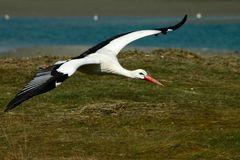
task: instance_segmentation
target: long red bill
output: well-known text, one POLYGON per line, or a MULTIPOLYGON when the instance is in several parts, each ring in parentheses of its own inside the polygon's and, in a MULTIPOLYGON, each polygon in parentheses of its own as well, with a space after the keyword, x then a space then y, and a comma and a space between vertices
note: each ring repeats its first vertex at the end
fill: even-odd
POLYGON ((154 83, 161 86, 165 86, 163 84, 151 77, 151 76, 148 75, 144 77, 144 80, 154 83))

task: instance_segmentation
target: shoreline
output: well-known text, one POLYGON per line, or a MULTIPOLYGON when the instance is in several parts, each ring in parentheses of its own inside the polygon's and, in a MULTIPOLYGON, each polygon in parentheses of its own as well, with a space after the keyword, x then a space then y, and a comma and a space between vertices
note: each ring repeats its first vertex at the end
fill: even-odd
MULTIPOLYGON (((205 15, 203 14, 201 19, 196 18, 196 14, 192 15, 187 13, 188 17, 188 23, 199 24, 197 23, 206 24, 204 23, 211 24, 217 24, 240 23, 240 14, 238 15, 205 15)), ((177 15, 179 16, 169 15, 152 15, 154 16, 148 15, 128 15, 122 16, 108 15, 109 16, 104 15, 102 16, 97 14, 99 22, 109 22, 114 21, 119 18, 134 19, 141 21, 142 18, 149 18, 151 22, 152 21, 155 21, 156 18, 161 18, 161 21, 166 23, 170 23, 182 17, 187 14, 177 15)), ((94 20, 94 15, 90 15, 84 16, 86 15, 72 16, 27 16, 15 15, 11 16, 6 14, 7 15, 1 15, 0 13, 0 20, 3 20, 10 21, 13 19, 55 19, 53 20, 60 19, 64 20, 73 19, 77 19, 82 20, 80 19, 89 20, 94 20), (9 16, 7 20, 5 16, 9 16)))
MULTIPOLYGON (((49 56, 64 56, 68 57, 77 56, 79 55, 93 46, 94 45, 61 45, 59 46, 48 46, 32 47, 28 47, 18 48, 3 52, 0 52, 0 58, 17 57, 15 58, 24 57, 28 57, 49 56)), ((130 51, 140 51, 148 53, 159 49, 171 49, 182 50, 192 52, 196 54, 205 56, 206 55, 220 55, 233 54, 240 55, 240 53, 237 51, 228 50, 220 49, 197 48, 174 48, 154 47, 134 46, 128 46, 121 50, 121 52, 130 51)))

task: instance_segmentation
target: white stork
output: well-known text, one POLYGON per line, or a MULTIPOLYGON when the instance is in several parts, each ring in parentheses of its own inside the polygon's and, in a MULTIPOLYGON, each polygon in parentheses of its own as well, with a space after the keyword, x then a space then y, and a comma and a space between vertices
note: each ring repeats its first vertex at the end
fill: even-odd
POLYGON ((65 80, 72 75, 79 69, 84 66, 84 68, 89 68, 90 73, 107 73, 114 74, 137 79, 146 80, 150 82, 154 83, 158 85, 162 85, 162 84, 148 75, 147 72, 142 69, 139 69, 131 71, 124 68, 120 65, 118 61, 117 56, 121 49, 125 47, 128 44, 138 39, 148 36, 153 35, 157 35, 161 33, 165 35, 168 32, 173 31, 177 29, 183 25, 186 22, 187 16, 187 15, 177 24, 173 26, 148 30, 144 30, 134 31, 117 35, 100 43, 93 47, 89 49, 77 57, 68 60, 56 62, 56 63, 50 66, 45 69, 41 69, 27 85, 25 85, 23 89, 10 101, 6 107, 5 112, 6 112, 14 108, 18 105, 34 96, 47 92, 55 88, 59 85, 65 80))

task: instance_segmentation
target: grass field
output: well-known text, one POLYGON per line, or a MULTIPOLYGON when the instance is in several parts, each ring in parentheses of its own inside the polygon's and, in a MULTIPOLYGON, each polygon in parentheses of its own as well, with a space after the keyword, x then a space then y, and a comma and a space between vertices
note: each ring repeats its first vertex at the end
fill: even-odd
MULTIPOLYGON (((144 68, 154 77, 164 83, 166 87, 159 87, 143 81, 108 75, 101 76, 85 75, 79 72, 67 80, 63 85, 48 93, 35 97, 8 113, 0 113, 0 156, 5 160, 14 159, 18 160, 35 159, 63 159, 78 160, 135 159, 214 159, 240 159, 240 56, 234 55, 227 55, 203 57, 186 51, 171 49, 165 49, 145 53, 138 51, 127 51, 120 55, 120 60, 124 67, 131 69, 144 68)), ((1 93, 0 104, 3 110, 8 101, 30 80, 36 71, 37 67, 45 63, 52 63, 59 59, 66 59, 66 57, 43 56, 32 58, 0 58, 0 89, 1 93)))

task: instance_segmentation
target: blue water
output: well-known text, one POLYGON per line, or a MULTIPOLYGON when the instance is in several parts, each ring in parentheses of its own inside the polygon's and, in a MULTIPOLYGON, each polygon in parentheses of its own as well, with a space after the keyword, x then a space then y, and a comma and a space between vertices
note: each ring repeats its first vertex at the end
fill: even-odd
MULTIPOLYGON (((9 20, 0 19, 0 52, 17 48, 26 47, 45 46, 68 45, 93 45, 99 42, 117 34, 134 30, 157 28, 172 25, 180 21, 182 17, 100 17, 98 21, 94 21, 91 17, 54 17, 50 18, 42 17, 37 18, 31 17, 13 17, 9 20)), ((179 48, 203 49, 202 48, 223 50, 240 51, 240 20, 238 19, 229 23, 216 22, 212 23, 211 20, 207 21, 195 21, 191 17, 183 27, 178 30, 167 35, 162 35, 158 37, 153 36, 144 38, 131 44, 132 46, 161 47, 168 48, 170 47, 179 48)))

